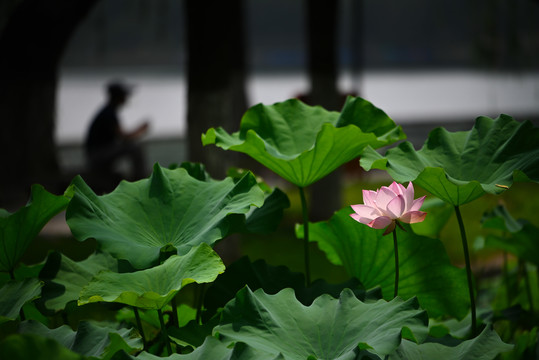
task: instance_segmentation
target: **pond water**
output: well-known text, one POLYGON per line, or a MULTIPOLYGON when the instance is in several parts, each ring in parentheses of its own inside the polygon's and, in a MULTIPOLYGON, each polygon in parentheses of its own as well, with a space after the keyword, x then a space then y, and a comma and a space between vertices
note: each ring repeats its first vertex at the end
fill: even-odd
MULTIPOLYGON (((369 71, 356 78, 347 73, 340 77, 339 88, 342 92, 356 92, 382 109, 399 124, 409 124, 429 131, 435 124, 462 121, 469 122, 481 115, 495 117, 502 113, 508 114, 520 120, 530 116, 539 117, 539 72, 505 73, 449 70, 445 71, 369 71)), ((56 140, 60 150, 60 161, 67 167, 81 162, 80 147, 91 118, 94 113, 104 101, 104 86, 110 79, 121 78, 136 86, 134 94, 121 114, 123 125, 127 128, 135 127, 144 117, 151 120, 151 129, 146 141, 154 147, 155 156, 165 162, 174 162, 167 158, 168 147, 161 148, 155 144, 179 146, 186 134, 186 80, 182 73, 160 69, 137 70, 123 69, 119 71, 106 71, 64 70, 60 77, 57 110, 56 140)), ((246 85, 250 104, 263 103, 269 104, 287 99, 308 91, 308 81, 306 75, 301 73, 261 73, 249 78, 246 85)), ((177 155, 180 150, 176 149, 174 161, 183 160, 185 154, 177 155)), ((233 132, 238 129, 226 129, 233 132)))

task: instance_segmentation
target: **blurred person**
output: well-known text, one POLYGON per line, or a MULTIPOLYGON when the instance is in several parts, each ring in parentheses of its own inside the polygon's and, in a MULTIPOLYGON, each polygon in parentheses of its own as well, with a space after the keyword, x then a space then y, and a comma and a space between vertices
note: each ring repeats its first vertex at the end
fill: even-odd
POLYGON ((96 114, 92 120, 85 141, 85 147, 86 157, 90 172, 94 174, 111 178, 117 177, 115 167, 118 160, 123 159, 127 159, 130 164, 132 180, 140 179, 146 176, 146 171, 144 156, 141 145, 137 140, 148 131, 149 126, 149 122, 145 121, 134 130, 129 132, 125 131, 122 127, 118 112, 127 102, 133 90, 133 86, 128 85, 120 81, 113 81, 106 85, 107 100, 105 104, 96 114))

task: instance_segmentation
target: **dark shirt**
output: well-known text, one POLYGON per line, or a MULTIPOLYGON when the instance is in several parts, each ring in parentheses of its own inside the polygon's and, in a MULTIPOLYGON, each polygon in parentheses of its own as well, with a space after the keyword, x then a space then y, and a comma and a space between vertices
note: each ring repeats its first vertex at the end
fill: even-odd
POLYGON ((86 140, 86 151, 91 152, 114 144, 118 138, 119 121, 116 110, 112 105, 108 104, 100 110, 92 121, 86 140))

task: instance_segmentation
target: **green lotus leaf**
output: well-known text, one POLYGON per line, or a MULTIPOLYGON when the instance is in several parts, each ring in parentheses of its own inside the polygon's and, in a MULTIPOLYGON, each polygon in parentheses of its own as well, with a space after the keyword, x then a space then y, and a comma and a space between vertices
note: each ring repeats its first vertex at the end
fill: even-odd
POLYGON ((498 233, 491 233, 486 236, 485 243, 485 247, 502 250, 513 254, 522 259, 539 266, 539 243, 536 236, 539 232, 539 228, 523 219, 514 219, 504 205, 499 205, 491 211, 484 214, 482 220, 482 225, 484 228, 500 230, 498 233))
POLYGON ((281 222, 285 209, 290 207, 290 202, 287 195, 276 187, 270 192, 265 192, 264 204, 260 207, 256 207, 252 206, 250 210, 243 216, 236 216, 233 218, 238 220, 232 223, 231 231, 235 233, 248 233, 267 234, 275 231, 281 222))
POLYGON ((39 276, 45 283, 40 301, 46 309, 56 311, 63 310, 68 302, 78 300, 80 292, 84 286, 88 284, 96 274, 104 270, 109 270, 114 272, 118 272, 118 261, 110 255, 106 253, 95 253, 91 255, 85 260, 77 262, 64 255, 57 252, 49 253, 47 261, 39 276))
POLYGON ((420 342, 427 336, 427 317, 426 312, 418 308, 417 299, 402 300, 397 298, 389 302, 382 300, 371 303, 362 303, 350 290, 345 289, 337 300, 326 294, 318 297, 309 308, 296 301, 293 289, 285 289, 274 295, 269 295, 260 290, 253 292, 247 287, 238 292, 236 298, 227 304, 222 313, 221 324, 214 329, 214 333, 219 335, 220 341, 225 343, 241 341, 254 348, 275 355, 282 354, 285 359, 350 359, 362 349, 380 357, 392 353, 399 345, 404 334, 420 342))
POLYGON ((21 323, 19 326, 19 332, 25 334, 31 334, 54 340, 66 348, 78 354, 88 357, 97 357, 100 359, 109 359, 118 351, 122 349, 127 351, 142 350, 142 342, 133 329, 119 328, 111 327, 97 323, 85 321, 81 321, 78 326, 77 331, 73 331, 69 326, 63 325, 54 329, 49 329, 44 325, 36 321, 30 320, 21 323))
POLYGON ((503 282, 499 281, 496 285, 489 289, 491 300, 490 304, 491 313, 486 314, 490 316, 491 321, 497 320, 506 321, 523 324, 524 328, 535 325, 536 322, 531 310, 539 308, 539 287, 533 284, 539 284, 539 275, 535 266, 519 262, 521 266, 510 267, 504 275, 503 282))
POLYGON ((454 213, 454 208, 449 204, 435 197, 431 197, 426 199, 421 207, 421 211, 424 211, 428 213, 424 221, 417 223, 411 224, 412 231, 417 234, 434 238, 439 238, 443 228, 454 213))
POLYGON ((208 311, 210 316, 213 316, 218 309, 224 307, 226 303, 234 298, 237 292, 245 286, 249 286, 253 291, 262 288, 267 293, 274 294, 285 288, 289 288, 298 289, 304 287, 305 282, 303 274, 299 273, 294 273, 284 266, 269 266, 264 260, 258 260, 252 263, 248 257, 243 257, 228 266, 225 272, 216 279, 207 290, 204 300, 204 306, 208 311))
POLYGON ((537 241, 537 234, 539 234, 539 228, 529 223, 523 225, 521 230, 508 236, 490 234, 486 236, 485 243, 485 247, 493 248, 506 251, 517 256, 521 259, 525 260, 539 266, 539 241, 537 241))
MULTIPOLYGON (((14 278, 18 280, 22 280, 30 278, 38 278, 40 272, 44 265, 44 261, 42 263, 30 265, 30 266, 26 265, 23 263, 18 266, 13 272, 14 278)), ((8 282, 13 280, 10 274, 2 272, 0 272, 0 287, 8 282)))
POLYGON ((493 360, 498 354, 512 350, 513 346, 503 342, 498 335, 492 328, 492 326, 487 326, 478 336, 470 340, 466 340, 455 346, 448 346, 441 343, 431 342, 426 342, 421 344, 417 344, 411 341, 404 340, 398 349, 394 353, 389 356, 389 360, 406 360, 410 359, 419 360, 444 359, 475 360, 493 360))
POLYGON ((6 337, 0 344, 0 359, 19 360, 52 360, 84 360, 86 358, 66 348, 53 339, 47 338, 40 336, 29 334, 16 334, 6 337))
POLYGON ((205 169, 205 165, 201 163, 188 162, 184 162, 179 166, 184 169, 188 172, 190 176, 198 180, 203 181, 209 181, 213 180, 210 175, 205 169))
POLYGON ((31 191, 31 197, 27 205, 12 213, 5 210, 0 211, 0 249, 0 272, 12 272, 30 244, 49 220, 65 208, 69 201, 67 197, 54 195, 48 192, 40 185, 33 185, 31 191))
POLYGON ((41 293, 42 282, 35 278, 29 278, 22 280, 12 280, 3 285, 0 289, 0 323, 16 319, 18 316, 21 309, 26 303, 39 297, 41 293))
POLYGON ((515 344, 513 350, 503 358, 504 360, 513 359, 533 359, 537 354, 536 347, 537 347, 539 327, 536 326, 529 330, 524 330, 519 333, 515 340, 515 344))
MULTIPOLYGON (((404 224, 406 231, 397 230, 398 234, 399 266, 400 275, 399 284, 399 296, 406 299, 416 296, 422 308, 426 309, 432 319, 445 314, 461 319, 468 313, 468 297, 466 275, 465 271, 452 265, 442 243, 438 240, 414 234, 410 227, 404 224)), ((324 251, 331 262, 337 265, 343 265, 350 276, 356 277, 367 288, 380 286, 385 299, 393 298, 395 273, 393 240, 391 236, 383 236, 383 230, 376 230, 355 221, 349 215, 353 210, 345 208, 335 213, 329 221, 310 224, 310 240, 318 243, 319 248, 324 251)), ((297 228, 296 235, 301 238, 304 234, 301 226, 297 228)))
POLYGON ((208 359, 217 360, 252 360, 256 359, 279 360, 284 360, 284 357, 279 354, 275 355, 249 346, 241 342, 236 342, 229 346, 227 346, 214 337, 207 337, 203 344, 192 353, 180 356, 176 359, 181 360, 204 360, 208 359))
POLYGON ((405 142, 395 148, 388 150, 384 157, 371 148, 367 148, 363 154, 360 163, 365 170, 376 169, 385 169, 394 180, 401 183, 411 181, 445 201, 455 206, 465 204, 487 193, 494 194, 502 193, 516 181, 539 181, 539 129, 527 121, 520 123, 505 114, 497 118, 479 117, 470 131, 460 132, 450 132, 442 128, 433 129, 421 150, 416 151, 411 143, 405 142))
POLYGON ((490 211, 486 212, 481 220, 483 228, 494 229, 505 231, 512 233, 516 233, 522 230, 523 225, 523 221, 519 221, 513 218, 505 206, 499 205, 490 211))
POLYGON ((128 273, 117 273, 110 271, 103 271, 96 275, 91 282, 82 289, 77 303, 80 305, 92 302, 116 302, 147 309, 160 309, 170 301, 182 287, 190 283, 206 283, 211 282, 226 269, 219 256, 213 251, 209 245, 203 243, 193 249, 185 255, 181 256, 173 255, 162 264, 149 269, 128 273))
POLYGON ((364 99, 349 97, 340 113, 328 111, 319 106, 311 107, 295 99, 271 105, 258 104, 250 108, 242 118, 239 131, 229 135, 223 128, 212 128, 202 135, 203 145, 213 144, 224 149, 245 153, 285 179, 298 186, 305 187, 324 177, 343 164, 359 156, 367 145, 377 148, 391 144, 405 137, 401 129, 382 111, 364 99))
POLYGON ((66 213, 67 222, 76 238, 80 240, 95 238, 103 249, 118 258, 127 260, 137 269, 147 268, 157 263, 162 248, 176 248, 179 254, 185 254, 194 246, 204 243, 211 245, 226 236, 229 230, 228 214, 245 214, 253 206, 262 206, 264 195, 252 174, 248 173, 240 180, 236 182, 229 178, 219 181, 200 181, 190 176, 186 170, 181 168, 173 170, 165 169, 156 164, 150 178, 131 183, 123 182, 110 194, 97 196, 80 177, 74 178, 75 193, 66 213))
POLYGON ((186 324, 180 327, 172 326, 168 327, 167 331, 169 338, 177 344, 183 346, 190 346, 194 349, 201 346, 209 335, 211 336, 213 329, 219 322, 220 315, 211 317, 209 320, 204 320, 201 322, 195 319, 191 320, 186 324))
MULTIPOLYGON (((429 319, 429 336, 436 338, 449 338, 455 340, 464 340, 469 338, 471 334, 471 313, 468 313, 465 318, 458 320, 454 318, 449 318, 429 319)), ((481 308, 478 311, 478 317, 484 320, 488 317, 492 315, 491 309, 481 308)))
POLYGON ((274 356, 262 351, 252 348, 241 342, 237 342, 228 346, 214 337, 207 337, 202 345, 189 354, 173 354, 167 357, 159 357, 146 352, 142 352, 136 356, 129 355, 124 352, 120 352, 111 360, 261 360, 285 360, 281 355, 274 356))
POLYGON ((367 292, 356 278, 340 284, 330 284, 321 279, 315 281, 306 289, 304 274, 291 272, 286 266, 271 266, 261 259, 252 263, 248 257, 243 257, 228 266, 225 273, 221 274, 211 285, 206 292, 204 306, 207 312, 206 318, 215 314, 219 308, 224 307, 228 301, 232 300, 240 289, 247 286, 253 291, 261 288, 267 294, 275 294, 286 288, 292 288, 298 301, 307 306, 311 304, 319 295, 328 294, 337 298, 344 288, 350 288, 359 300, 377 300, 381 298, 380 292, 376 289, 367 292))
MULTIPOLYGON (((230 232, 235 233, 256 233, 263 234, 275 231, 282 219, 284 210, 290 206, 290 202, 286 194, 277 188, 271 188, 258 177, 257 182, 264 193, 264 202, 262 207, 251 206, 250 210, 245 214, 230 216, 231 223, 230 232)), ((199 163, 184 162, 180 166, 187 170, 190 176, 202 181, 214 181, 206 171, 204 165, 199 163)), ((240 181, 249 171, 239 168, 229 168, 226 176, 232 178, 235 182, 240 181)))

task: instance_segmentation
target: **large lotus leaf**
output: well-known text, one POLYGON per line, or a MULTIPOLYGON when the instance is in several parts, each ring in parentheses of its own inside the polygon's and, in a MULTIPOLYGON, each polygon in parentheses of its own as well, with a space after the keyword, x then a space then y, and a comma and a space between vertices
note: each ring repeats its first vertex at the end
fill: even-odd
POLYGON ((57 252, 51 252, 48 257, 46 263, 41 271, 39 276, 45 283, 43 288, 41 301, 46 309, 57 311, 64 309, 69 301, 77 301, 79 298, 79 294, 83 287, 87 285, 94 276, 103 270, 118 271, 118 261, 110 255, 106 253, 95 253, 91 255, 85 260, 77 262, 64 255, 57 252))
POLYGON ((410 359, 419 360, 444 359, 473 360, 493 360, 498 354, 511 350, 513 346, 503 342, 491 326, 488 326, 476 337, 470 340, 466 340, 455 346, 448 346, 441 343, 431 342, 426 342, 421 344, 417 344, 411 341, 404 340, 398 349, 394 353, 389 356, 389 360, 406 360, 410 359))
POLYGON ((4 210, 0 211, 0 249, 0 272, 12 272, 23 255, 33 239, 38 235, 41 230, 49 220, 65 208, 69 201, 67 197, 54 195, 48 192, 40 185, 33 185, 31 191, 31 197, 27 205, 21 208, 14 213, 10 213, 4 210))
POLYGON ((353 279, 341 284, 330 284, 320 279, 315 281, 306 289, 304 274, 291 272, 286 266, 270 266, 264 260, 250 261, 248 257, 242 257, 227 267, 226 272, 220 275, 208 289, 204 301, 204 306, 211 317, 218 309, 224 307, 228 301, 232 300, 240 289, 247 286, 253 291, 261 289, 268 294, 275 294, 286 288, 291 288, 295 291, 296 297, 302 304, 309 306, 319 295, 328 294, 337 298, 344 288, 352 289, 357 298, 363 301, 367 299, 376 300, 380 298, 378 290, 366 291, 357 279, 353 279))
POLYGON ((497 118, 479 117, 470 131, 462 132, 450 132, 441 127, 432 131, 423 147, 417 152, 411 143, 405 142, 395 148, 388 150, 384 157, 371 148, 367 148, 359 162, 366 171, 374 168, 386 170, 396 182, 405 182, 412 181, 443 200, 453 205, 460 205, 470 202, 486 193, 499 194, 512 185, 515 180, 526 180, 539 181, 539 130, 528 121, 520 123, 505 114, 497 118))
POLYGON ((262 206, 264 195, 252 174, 248 173, 239 181, 235 182, 229 178, 219 181, 200 181, 190 176, 186 170, 181 168, 173 170, 163 168, 156 164, 150 178, 131 183, 123 182, 110 194, 98 196, 88 187, 80 177, 74 178, 75 193, 66 213, 67 222, 76 238, 80 240, 95 238, 102 248, 120 259, 126 259, 137 269, 147 268, 155 264, 159 258, 160 250, 165 247, 175 247, 179 254, 186 254, 192 247, 203 243, 212 244, 227 235, 229 226, 228 214, 245 214, 252 206, 262 206))
POLYGON ((4 339, 0 344, 0 359, 19 360, 84 360, 86 358, 66 348, 53 339, 47 338, 40 336, 29 334, 13 334, 4 339))
POLYGON ((211 317, 216 312, 218 308, 224 307, 228 301, 233 299, 238 291, 247 284, 253 291, 262 288, 267 293, 274 294, 285 288, 289 288, 298 289, 304 287, 305 282, 303 274, 291 272, 286 266, 269 266, 262 259, 252 263, 248 257, 243 257, 228 266, 225 272, 217 278, 215 282, 207 289, 204 301, 204 305, 211 317))
POLYGON ((141 339, 136 336, 136 332, 132 329, 110 327, 106 325, 101 325, 93 322, 81 321, 78 326, 77 331, 73 331, 69 326, 64 325, 54 329, 50 329, 39 322, 30 320, 23 322, 19 325, 19 332, 25 334, 32 334, 55 340, 66 348, 74 352, 87 357, 97 357, 101 359, 109 359, 118 351, 122 349, 128 351, 137 350, 141 350, 143 346, 141 339))
MULTIPOLYGON (((399 296, 406 299, 416 296, 422 308, 426 309, 433 318, 443 315, 450 315, 460 319, 464 317, 468 311, 468 296, 465 270, 452 266, 442 243, 438 240, 414 234, 409 226, 405 226, 406 231, 397 230, 399 257, 399 296)), ((352 211, 346 208, 337 212, 329 221, 310 224, 310 240, 316 242, 332 263, 344 266, 350 276, 357 277, 366 288, 381 286, 384 298, 389 299, 393 297, 395 275, 394 254, 394 244, 391 236, 383 236, 383 230, 376 230, 355 221, 349 215, 352 211)), ((299 237, 303 236, 303 229, 299 226, 295 234, 299 237)))
POLYGON ((214 328, 214 333, 219 335, 221 341, 226 343, 240 341, 252 347, 275 355, 282 354, 285 359, 349 359, 362 350, 381 356, 391 353, 398 347, 404 334, 420 342, 426 337, 428 319, 425 311, 419 309, 417 301, 413 298, 406 301, 397 298, 389 302, 382 300, 370 303, 364 303, 357 299, 351 290, 345 289, 337 299, 325 294, 317 298, 309 308, 296 301, 293 289, 285 289, 274 295, 269 295, 260 290, 253 292, 247 287, 238 292, 236 298, 227 304, 222 313, 221 324, 214 328))
MULTIPOLYGON (((254 233, 265 234, 275 231, 283 218, 284 209, 290 207, 290 203, 286 194, 277 188, 271 188, 259 178, 257 178, 258 185, 264 192, 264 202, 262 207, 252 206, 247 213, 230 217, 231 223, 230 232, 237 233, 254 233)), ((198 163, 184 162, 181 167, 187 170, 190 176, 202 181, 214 181, 206 171, 204 165, 198 163)), ((241 180, 247 172, 247 170, 236 168, 230 168, 227 172, 227 176, 232 178, 235 182, 241 180)))
POLYGON ((359 156, 367 145, 377 148, 388 145, 405 137, 401 129, 382 111, 364 99, 348 97, 341 113, 327 111, 319 106, 311 107, 295 99, 271 105, 258 104, 249 109, 242 118, 239 131, 229 135, 223 128, 212 128, 202 135, 202 141, 204 145, 214 144, 224 149, 245 153, 290 182, 301 187, 307 186, 326 176, 341 165, 359 156))
MULTIPOLYGON (((378 288, 371 291, 366 291, 358 288, 359 283, 356 279, 352 279, 347 282, 339 284, 329 284, 322 280, 318 280, 312 283, 309 288, 304 288, 304 283, 299 285, 299 289, 294 289, 296 298, 298 301, 307 306, 311 305, 315 298, 323 294, 328 294, 337 298, 344 289, 352 288, 356 298, 362 301, 375 301, 381 299, 381 293, 378 288)), ((183 345, 187 344, 196 347, 200 346, 204 340, 206 336, 211 335, 213 329, 218 323, 218 317, 214 315, 216 314, 215 304, 223 302, 219 300, 217 301, 211 301, 209 305, 214 307, 206 310, 205 315, 209 312, 212 317, 200 325, 196 321, 191 321, 185 326, 178 328, 173 327, 168 329, 168 335, 172 338, 179 344, 183 345)), ((211 292, 209 291, 205 294, 205 299, 221 295, 222 294, 215 290, 211 292)), ((222 300, 230 300, 234 298, 235 294, 231 297, 226 296, 232 291, 226 291, 222 300)), ((226 284, 220 284, 219 291, 226 284)), ((226 272, 228 274, 228 267, 226 272)))
POLYGON ((160 309, 170 301, 179 290, 189 283, 208 283, 216 279, 218 275, 224 271, 225 267, 220 258, 208 245, 203 243, 185 255, 181 256, 173 255, 162 264, 149 269, 128 273, 117 273, 110 271, 102 271, 86 286, 81 291, 78 303, 80 305, 92 302, 117 302, 141 308, 152 309, 160 309))
POLYGON ((24 304, 39 297, 41 293, 42 282, 35 278, 29 278, 29 279, 9 281, 0 288, 0 323, 10 320, 15 320, 18 316, 20 311, 24 304))
POLYGON ((239 290, 246 286, 253 290, 261 289, 268 294, 275 294, 285 288, 293 288, 296 298, 303 304, 308 306, 318 297, 323 294, 328 294, 337 298, 344 288, 352 289, 357 298, 363 301, 368 300, 377 300, 381 298, 381 293, 378 288, 371 291, 365 291, 357 279, 351 279, 343 283, 335 284, 330 284, 320 279, 315 281, 306 289, 304 275, 300 273, 294 273, 284 266, 272 266, 261 260, 252 262, 246 257, 242 257, 227 267, 225 272, 218 277, 209 287, 205 293, 204 302, 203 324, 199 326, 198 322, 191 321, 185 326, 178 328, 169 328, 168 335, 185 344, 200 346, 206 336, 210 335, 214 326, 215 316, 219 309, 224 307, 226 303, 234 298, 239 290))

